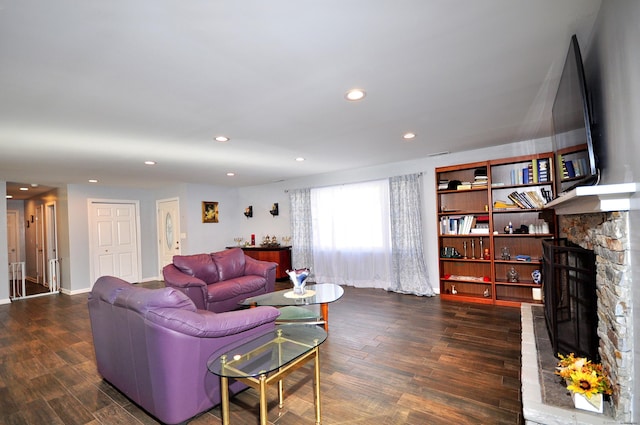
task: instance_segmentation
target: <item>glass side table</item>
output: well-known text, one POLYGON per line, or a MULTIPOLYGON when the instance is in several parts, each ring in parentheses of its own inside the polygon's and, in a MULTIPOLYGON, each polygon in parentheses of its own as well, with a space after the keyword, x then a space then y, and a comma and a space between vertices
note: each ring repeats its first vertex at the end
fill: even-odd
POLYGON ((274 382, 278 384, 279 407, 282 408, 284 399, 283 378, 288 374, 311 360, 315 360, 314 375, 314 398, 316 418, 316 424, 321 424, 319 347, 327 338, 327 332, 316 326, 302 326, 294 326, 278 327, 275 331, 256 338, 240 346, 221 355, 209 358, 207 365, 210 372, 221 377, 221 399, 222 421, 223 425, 229 425, 229 395, 228 382, 229 378, 242 382, 259 391, 260 407, 260 425, 267 425, 267 411, 266 386, 274 382))

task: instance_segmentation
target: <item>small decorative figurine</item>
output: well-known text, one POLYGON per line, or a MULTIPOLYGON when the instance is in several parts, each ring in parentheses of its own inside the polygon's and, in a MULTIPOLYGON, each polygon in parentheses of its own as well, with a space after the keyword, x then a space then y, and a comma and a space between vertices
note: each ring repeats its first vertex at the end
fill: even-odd
POLYGON ((456 295, 458 291, 456 290, 455 285, 452 285, 451 288, 451 293, 455 295, 455 293, 456 295))
POLYGON ((514 267, 511 267, 507 272, 506 276, 508 282, 515 283, 519 282, 519 275, 517 271, 516 271, 514 267))

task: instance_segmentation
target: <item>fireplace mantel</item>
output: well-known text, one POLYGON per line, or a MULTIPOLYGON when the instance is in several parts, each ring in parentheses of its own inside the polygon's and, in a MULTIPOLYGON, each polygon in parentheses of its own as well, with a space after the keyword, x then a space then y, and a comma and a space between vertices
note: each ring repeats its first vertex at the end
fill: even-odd
POLYGON ((589 186, 577 187, 547 204, 546 207, 555 209, 556 215, 579 214, 618 211, 627 211, 631 209, 631 198, 639 189, 639 183, 625 183, 617 184, 589 186))

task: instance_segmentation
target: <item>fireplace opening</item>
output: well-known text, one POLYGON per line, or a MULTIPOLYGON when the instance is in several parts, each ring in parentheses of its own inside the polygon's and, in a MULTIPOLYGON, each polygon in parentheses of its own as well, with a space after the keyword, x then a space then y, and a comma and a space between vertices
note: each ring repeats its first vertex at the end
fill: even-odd
POLYGON ((544 305, 547 328, 555 355, 574 353, 578 356, 588 358, 595 362, 600 362, 600 357, 598 352, 599 340, 597 333, 598 320, 597 311, 596 272, 595 255, 593 251, 585 249, 570 242, 566 239, 543 240, 543 259, 544 305))

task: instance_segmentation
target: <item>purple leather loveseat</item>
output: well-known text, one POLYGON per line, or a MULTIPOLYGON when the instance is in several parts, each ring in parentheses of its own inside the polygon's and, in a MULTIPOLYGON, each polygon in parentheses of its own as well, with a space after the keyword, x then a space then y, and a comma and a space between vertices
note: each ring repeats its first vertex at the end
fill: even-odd
MULTIPOLYGON (((207 371, 207 361, 209 357, 227 351, 242 343, 275 329, 274 321, 280 313, 274 307, 261 307, 219 314, 203 310, 198 310, 188 297, 173 288, 149 289, 135 286, 115 277, 106 276, 98 279, 89 296, 88 305, 98 372, 105 379, 145 410, 163 423, 172 424, 180 423, 220 403, 220 378, 207 371)), ((229 391, 235 393, 247 387, 234 381, 229 391)))
POLYGON ((275 290, 275 276, 277 263, 256 260, 244 254, 241 248, 235 248, 209 254, 177 255, 173 257, 173 263, 163 267, 163 274, 166 286, 175 288, 181 291, 191 298, 197 308, 219 313, 239 309, 238 303, 246 298, 271 292, 275 290))

